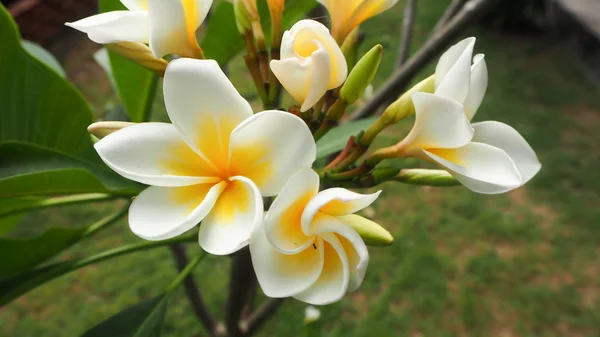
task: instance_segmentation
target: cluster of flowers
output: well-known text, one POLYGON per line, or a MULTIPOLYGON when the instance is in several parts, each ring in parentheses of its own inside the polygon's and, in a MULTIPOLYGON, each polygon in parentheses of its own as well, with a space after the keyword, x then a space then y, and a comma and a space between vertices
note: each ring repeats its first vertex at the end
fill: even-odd
MULTIPOLYGON (((147 240, 163 240, 182 234, 200 223, 199 244, 208 253, 220 255, 231 254, 248 245, 258 280, 265 294, 272 297, 293 297, 311 304, 327 304, 338 300, 361 285, 370 257, 364 242, 354 227, 373 223, 354 213, 371 205, 381 193, 363 195, 339 187, 320 191, 320 176, 311 168, 316 159, 316 145, 311 131, 303 119, 288 112, 271 110, 254 113, 249 104, 237 91, 215 61, 203 59, 195 35, 211 6, 212 0, 120 0, 130 10, 99 14, 68 25, 84 32, 95 42, 106 44, 129 42, 148 44, 155 59, 173 53, 182 57, 169 62, 164 75, 164 99, 171 123, 143 123, 127 126, 99 140, 94 147, 106 164, 122 176, 150 186, 132 202, 128 223, 135 234, 147 240), (276 197, 265 215, 263 197, 276 197)), ((437 66, 433 93, 416 92, 411 95, 416 119, 413 129, 401 143, 374 153, 384 158, 414 156, 437 163, 470 189, 483 193, 500 193, 521 186, 541 169, 535 153, 513 128, 498 122, 470 123, 482 100, 487 86, 487 69, 482 55, 477 55, 471 63, 475 39, 469 38, 455 45, 442 56, 437 66)), ((299 102, 301 111, 309 110, 331 89, 339 88, 347 79, 348 69, 340 44, 351 31, 362 22, 394 5, 395 0, 320 0, 332 15, 332 33, 317 21, 301 20, 283 34, 280 59, 270 61, 271 70, 289 94, 299 102)), ((256 1, 242 0, 249 13, 256 1)))

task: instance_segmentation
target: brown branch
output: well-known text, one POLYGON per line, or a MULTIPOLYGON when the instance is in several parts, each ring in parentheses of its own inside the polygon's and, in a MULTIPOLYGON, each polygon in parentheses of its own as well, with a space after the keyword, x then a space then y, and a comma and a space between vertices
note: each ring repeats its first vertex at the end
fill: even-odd
POLYGON ((414 25, 416 10, 417 0, 407 0, 404 11, 404 16, 403 21, 402 30, 396 63, 396 68, 400 68, 404 64, 408 58, 410 49, 410 45, 412 37, 414 25))
POLYGON ((463 6, 467 0, 453 0, 448 6, 442 15, 437 22, 432 31, 432 34, 434 34, 438 31, 455 16, 458 12, 463 6))
POLYGON ((273 298, 268 300, 254 313, 250 316, 245 325, 246 327, 245 335, 250 336, 258 330, 277 310, 281 305, 283 303, 283 299, 279 298, 273 298))
POLYGON ((249 297, 251 286, 255 284, 251 281, 254 276, 254 274, 249 248, 247 247, 235 253, 232 257, 231 274, 228 299, 227 301, 225 323, 228 337, 240 337, 244 335, 240 327, 241 319, 245 306, 249 297))
MULTIPOLYGON (((212 335, 215 330, 216 322, 210 313, 203 299, 199 289, 192 275, 190 274, 183 280, 184 289, 194 312, 209 333, 212 335)), ((174 244, 169 246, 173 255, 177 268, 180 271, 184 269, 188 264, 188 258, 184 246, 180 244, 174 244)))
POLYGON ((453 19, 438 32, 434 34, 412 58, 400 69, 396 70, 374 97, 356 112, 353 116, 352 120, 362 119, 377 113, 380 108, 395 100, 406 88, 406 87, 419 72, 445 50, 454 40, 458 36, 474 23, 480 16, 488 11, 499 0, 470 0, 453 19))

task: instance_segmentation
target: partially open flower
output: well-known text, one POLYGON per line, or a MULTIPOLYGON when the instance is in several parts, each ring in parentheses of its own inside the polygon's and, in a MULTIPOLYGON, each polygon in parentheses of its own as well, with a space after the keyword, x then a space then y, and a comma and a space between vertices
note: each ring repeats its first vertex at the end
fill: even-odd
POLYGON ((277 78, 294 99, 301 104, 301 111, 309 110, 323 97, 327 90, 336 88, 343 84, 348 74, 348 70, 345 58, 341 50, 325 26, 315 20, 300 20, 289 30, 284 33, 281 49, 281 60, 271 60, 271 69, 277 78))
POLYGON ((344 41, 345 37, 355 28, 363 22, 374 16, 375 16, 390 8, 398 2, 398 0, 316 0, 327 8, 331 18, 333 35, 340 44, 344 41))
POLYGON ((308 168, 296 173, 286 184, 270 208, 265 218, 264 229, 258 232, 250 245, 252 260, 259 283, 267 296, 279 298, 292 296, 307 303, 318 305, 327 304, 340 300, 346 292, 356 290, 363 281, 369 258, 367 247, 360 236, 346 221, 346 217, 369 206, 378 196, 380 192, 369 195, 362 195, 340 188, 333 188, 319 192, 319 176, 308 168))
POLYGON ((124 42, 144 43, 149 45, 155 58, 160 58, 168 54, 174 54, 191 57, 197 56, 200 50, 195 33, 204 20, 212 4, 212 0, 120 0, 130 11, 113 11, 92 16, 66 25, 88 34, 89 38, 96 43, 105 44, 124 42))
POLYGON ((134 199, 129 212, 129 224, 135 234, 149 240, 163 240, 179 235, 193 228, 201 221, 199 243, 206 252, 221 255, 232 253, 248 244, 263 219, 263 207, 262 196, 272 196, 278 193, 291 175, 299 169, 310 167, 316 156, 316 146, 310 131, 301 119, 291 114, 279 111, 266 111, 254 115, 249 104, 235 89, 214 60, 178 59, 170 63, 165 74, 164 95, 167 111, 173 124, 159 123, 143 123, 132 125, 110 134, 95 144, 95 148, 105 163, 122 176, 150 186, 134 199))

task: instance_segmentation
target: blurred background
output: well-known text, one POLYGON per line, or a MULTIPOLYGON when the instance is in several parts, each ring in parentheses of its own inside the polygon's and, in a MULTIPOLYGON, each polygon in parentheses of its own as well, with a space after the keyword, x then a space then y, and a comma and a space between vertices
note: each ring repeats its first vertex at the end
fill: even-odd
MULTIPOLYGON (((386 184, 380 201, 364 213, 393 232, 397 242, 389 248, 371 248, 371 263, 363 286, 337 304, 321 307, 321 319, 310 326, 310 335, 337 336, 600 336, 600 79, 600 0, 504 0, 464 35, 477 37, 476 52, 486 54, 490 81, 487 95, 475 120, 497 120, 512 125, 530 142, 544 165, 539 175, 523 188, 500 196, 477 195, 462 187, 446 188, 416 187, 398 184, 386 184)), ((161 248, 89 267, 55 280, 0 309, 0 336, 76 336, 111 315, 158 292, 177 275, 169 250, 161 248)), ((73 21, 96 12, 95 0, 2 0, 18 23, 23 37, 45 46, 61 61, 68 76, 90 101, 99 120, 119 114, 119 100, 102 68, 92 58, 99 47, 84 35, 62 26, 65 21, 73 21)), ((25 216, 9 234, 14 237, 33 236, 55 226, 73 227, 86 224, 120 207, 113 202, 48 209, 25 216)), ((380 42, 384 48, 384 60, 374 82, 375 90, 393 70, 405 4, 402 0, 393 9, 363 24, 363 52, 380 42)), ((227 288, 229 259, 210 255, 195 273, 208 305, 221 316, 227 288)), ((305 304, 289 299, 258 336, 297 336, 308 331, 303 321, 305 304)), ((124 221, 67 251, 66 257, 78 257, 138 240, 124 221)), ((181 289, 169 309, 165 336, 189 336, 200 328, 181 289)), ((428 36, 450 0, 419 0, 411 52, 415 52, 428 36)), ((242 94, 249 99, 256 98, 250 78, 246 74, 242 59, 238 57, 230 66, 232 79, 242 94)), ((378 145, 391 144, 404 137, 412 122, 407 121, 379 136, 378 145)), ((162 98, 158 95, 153 116, 158 120, 166 120, 162 98)), ((414 81, 433 73, 434 63, 414 81)))

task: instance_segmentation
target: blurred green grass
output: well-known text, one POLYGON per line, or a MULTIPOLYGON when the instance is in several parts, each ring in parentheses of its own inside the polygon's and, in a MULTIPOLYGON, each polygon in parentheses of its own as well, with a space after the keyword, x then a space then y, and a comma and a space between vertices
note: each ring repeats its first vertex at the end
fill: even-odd
MULTIPOLYGON (((544 167, 539 175, 524 188, 499 196, 477 195, 461 187, 443 189, 386 184, 381 198, 374 206, 374 218, 394 234, 397 243, 387 248, 371 248, 371 261, 365 282, 359 291, 348 295, 341 302, 321 308, 323 316, 316 326, 327 336, 598 336, 600 329, 600 176, 597 171, 600 166, 600 90, 590 83, 571 55, 539 38, 501 35, 474 27, 467 35, 478 36, 476 51, 486 54, 490 75, 489 90, 476 120, 499 120, 517 128, 536 150, 544 167)), ((159 293, 176 275, 168 249, 156 249, 89 267, 47 284, 0 310, 0 336, 74 336, 122 309, 159 293)), ((15 236, 33 235, 53 226, 74 226, 87 224, 122 205, 103 203, 41 211, 27 216, 11 234, 15 236)), ((363 52, 378 42, 384 46, 384 60, 374 83, 376 88, 392 70, 403 9, 402 1, 393 9, 364 25, 366 35, 363 52)), ((209 306, 220 316, 225 301, 229 260, 210 255, 195 272, 209 306)), ((140 241, 128 229, 126 221, 122 222, 69 250, 61 257, 80 257, 125 243, 140 241)), ((191 336, 203 332, 181 291, 171 301, 165 331, 165 336, 191 336)), ((303 330, 303 303, 290 299, 259 335, 264 336, 298 336, 303 330)), ((421 0, 412 51, 424 41, 447 1, 421 0)), ((241 63, 236 61, 230 69, 234 82, 246 97, 254 95, 241 63)), ((404 136, 412 121, 406 121, 379 137, 378 145, 395 142, 404 136)), ((160 113, 163 108, 159 103, 155 109, 160 113)), ((190 253, 199 248, 189 245, 190 253)), ((432 71, 432 65, 421 78, 432 71)))

